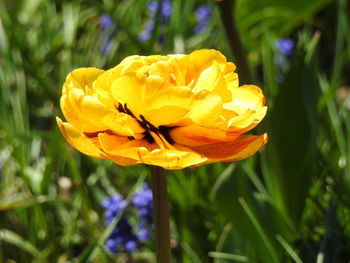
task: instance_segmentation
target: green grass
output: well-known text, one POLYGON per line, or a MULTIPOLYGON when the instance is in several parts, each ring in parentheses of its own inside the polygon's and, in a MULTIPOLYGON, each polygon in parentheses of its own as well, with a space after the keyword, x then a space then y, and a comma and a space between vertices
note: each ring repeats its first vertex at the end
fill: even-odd
MULTIPOLYGON (((168 176, 173 250, 174 260, 181 263, 200 262, 226 263, 231 262, 294 262, 341 263, 350 262, 350 74, 350 6, 347 0, 277 1, 237 0, 235 16, 254 82, 264 90, 269 108, 267 116, 257 132, 269 132, 269 143, 259 154, 237 164, 216 164, 178 171, 170 171, 168 176), (292 37, 295 42, 292 58, 283 62, 285 69, 282 83, 277 81, 279 73, 275 61, 278 52, 274 42, 281 37, 292 37)), ((0 0, 0 262, 45 262, 154 262, 154 245, 151 240, 132 254, 110 254, 103 245, 111 229, 104 226, 103 212, 100 203, 106 197, 118 192, 128 198, 142 181, 150 182, 148 167, 141 165, 122 168, 109 161, 97 160, 84 156, 69 146, 60 133, 55 122, 55 116, 62 116, 59 106, 59 99, 65 76, 76 67, 94 66, 107 69, 119 63, 124 57, 134 54, 146 55, 151 54, 185 53, 201 48, 215 48, 221 50, 233 63, 236 53, 230 49, 215 1, 196 1, 174 0, 172 16, 165 25, 158 18, 152 39, 143 43, 137 36, 144 28, 148 17, 146 0, 100 1, 84 1, 0 0), (207 30, 201 34, 195 34, 193 30, 197 21, 193 11, 201 4, 208 4, 214 9, 207 30), (102 34, 99 20, 103 13, 111 14, 115 25, 102 34), (101 53, 106 37, 112 41, 106 54, 101 53)))

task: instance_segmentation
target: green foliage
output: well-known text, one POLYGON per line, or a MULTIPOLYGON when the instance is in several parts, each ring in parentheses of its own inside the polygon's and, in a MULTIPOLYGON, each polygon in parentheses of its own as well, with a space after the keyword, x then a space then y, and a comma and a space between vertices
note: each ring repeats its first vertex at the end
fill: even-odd
MULTIPOLYGON (((188 263, 211 262, 217 263, 236 262, 318 262, 350 262, 350 98, 350 80, 348 72, 350 67, 350 6, 347 0, 275 1, 240 0, 233 11, 253 76, 264 90, 269 108, 267 118, 259 128, 259 133, 268 132, 269 142, 260 154, 236 164, 216 164, 170 172, 168 178, 174 262, 188 263), (283 70, 275 62, 280 54, 275 43, 278 38, 289 36, 294 40, 295 46, 291 56, 281 61, 283 70)), ((154 246, 151 241, 132 254, 110 254, 104 247, 104 242, 118 219, 109 227, 105 228, 101 200, 117 192, 130 199, 136 188, 144 181, 149 181, 149 171, 145 166, 119 167, 108 161, 95 160, 82 155, 68 145, 56 127, 55 116, 60 115, 59 100, 62 84, 66 75, 74 68, 88 66, 111 68, 126 56, 134 54, 160 54, 188 52, 200 48, 217 48, 231 58, 236 54, 231 53, 215 2, 201 0, 195 1, 173 0, 172 15, 166 23, 162 23, 158 9, 154 32, 148 41, 140 41, 138 35, 145 27, 149 16, 147 9, 148 0, 98 1, 76 0, 72 1, 4 0, 0 2, 0 262, 154 262, 154 246), (207 30, 196 35, 193 30, 197 21, 193 11, 201 4, 209 4, 214 9, 207 30), (103 13, 112 16, 113 25, 104 31, 99 24, 103 13)))

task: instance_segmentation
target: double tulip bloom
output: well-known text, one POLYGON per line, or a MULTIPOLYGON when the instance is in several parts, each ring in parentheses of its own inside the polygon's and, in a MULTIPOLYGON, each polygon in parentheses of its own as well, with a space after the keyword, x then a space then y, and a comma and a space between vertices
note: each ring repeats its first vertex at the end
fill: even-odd
POLYGON ((75 70, 68 75, 64 84, 60 103, 63 114, 68 122, 63 122, 57 117, 58 124, 64 136, 72 146, 87 155, 102 159, 109 159, 122 166, 143 163, 162 167, 166 169, 177 169, 222 161, 236 161, 249 157, 261 148, 267 141, 267 134, 256 136, 243 134, 256 126, 264 117, 267 109, 262 91, 254 85, 239 86, 234 64, 230 62, 219 52, 214 50, 197 50, 188 55, 148 56, 131 56, 126 58, 117 66, 106 71, 95 68, 82 68, 75 70))

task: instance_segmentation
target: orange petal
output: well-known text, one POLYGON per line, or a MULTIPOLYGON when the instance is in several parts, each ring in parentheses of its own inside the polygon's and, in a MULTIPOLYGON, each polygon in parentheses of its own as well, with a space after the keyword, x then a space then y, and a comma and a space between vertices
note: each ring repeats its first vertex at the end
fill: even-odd
POLYGON ((152 150, 156 148, 156 144, 149 144, 146 140, 142 139, 136 140, 130 140, 126 137, 114 135, 106 133, 100 133, 98 137, 101 145, 105 152, 111 155, 127 158, 142 162, 142 157, 148 154, 152 150))
POLYGON ((70 144, 79 151, 87 155, 97 158, 103 159, 107 159, 106 155, 103 152, 99 147, 98 139, 94 138, 90 138, 86 136, 69 123, 64 123, 60 118, 56 117, 56 120, 59 127, 63 135, 70 144))
POLYGON ((192 125, 175 128, 170 130, 169 134, 172 139, 178 144, 189 146, 198 146, 206 144, 210 144, 218 142, 231 141, 237 138, 240 135, 229 135, 224 131, 219 129, 201 126, 200 125, 192 124, 192 125))
POLYGON ((140 163, 140 160, 137 158, 135 159, 124 156, 118 154, 118 150, 123 149, 125 144, 127 144, 131 140, 124 136, 120 136, 106 133, 100 133, 98 137, 99 143, 100 141, 101 146, 108 157, 110 159, 116 163, 122 166, 126 166, 134 164, 140 163))
POLYGON ((236 140, 228 142, 222 142, 193 147, 189 147, 195 152, 209 158, 208 163, 212 162, 225 161, 235 161, 247 158, 252 155, 259 150, 262 146, 266 144, 267 140, 267 133, 259 136, 249 135, 243 135, 239 136, 236 140))
POLYGON ((113 157, 112 160, 118 164, 122 165, 126 165, 138 163, 143 163, 151 165, 160 166, 166 169, 179 169, 201 163, 208 159, 194 152, 190 149, 182 146, 176 146, 171 149, 160 149, 157 144, 151 144, 144 140, 130 140, 125 137, 117 136, 106 133, 99 133, 99 140, 104 150, 109 157, 113 157))

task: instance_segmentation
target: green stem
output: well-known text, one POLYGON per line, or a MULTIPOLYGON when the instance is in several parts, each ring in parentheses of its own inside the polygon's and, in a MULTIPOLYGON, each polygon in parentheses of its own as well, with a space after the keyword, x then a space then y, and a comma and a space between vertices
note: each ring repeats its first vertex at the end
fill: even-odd
POLYGON ((237 65, 238 65, 237 70, 239 74, 240 78, 244 84, 252 83, 253 79, 252 78, 246 58, 244 50, 239 35, 236 25, 234 15, 235 0, 226 0, 218 2, 217 3, 220 11, 221 17, 226 33, 227 38, 229 43, 237 65))
POLYGON ((164 169, 160 167, 153 166, 151 167, 152 179, 152 185, 153 197, 154 209, 155 227, 156 249, 156 255, 158 263, 171 263, 170 233, 169 220, 168 196, 167 189, 167 180, 164 169))

